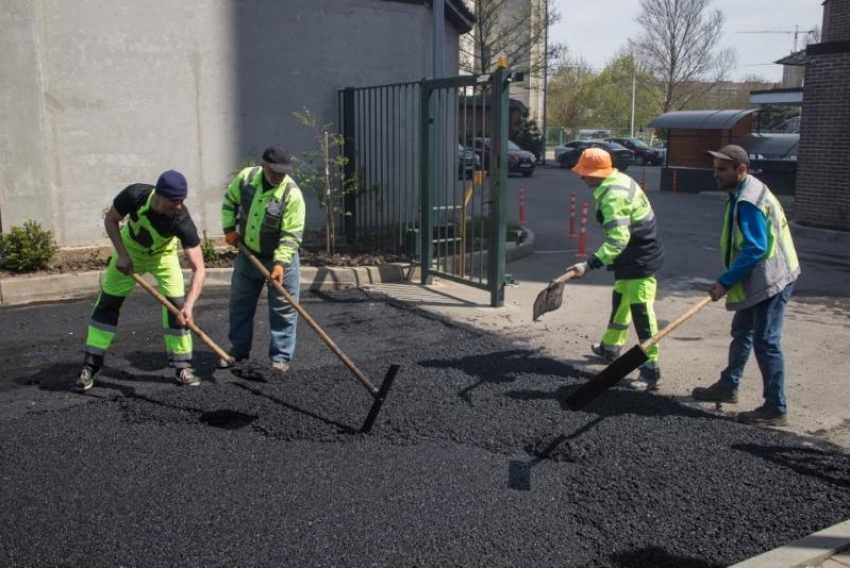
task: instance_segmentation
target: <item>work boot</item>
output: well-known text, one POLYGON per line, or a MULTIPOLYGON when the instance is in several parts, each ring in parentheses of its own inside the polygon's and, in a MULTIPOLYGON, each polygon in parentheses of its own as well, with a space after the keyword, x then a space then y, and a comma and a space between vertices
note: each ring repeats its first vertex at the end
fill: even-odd
POLYGON ((216 366, 217 369, 228 369, 233 367, 233 366, 246 361, 246 358, 235 358, 231 356, 233 360, 229 360, 221 358, 216 366))
POLYGON ((82 369, 74 387, 77 392, 83 393, 93 387, 94 383, 94 377, 100 369, 89 364, 85 364, 82 369))
POLYGON ((641 368, 639 379, 629 383, 629 387, 635 390, 649 392, 654 392, 658 391, 662 382, 661 372, 659 368, 651 369, 641 368))
POLYGON ((738 402, 738 392, 737 388, 730 388, 719 381, 708 387, 697 387, 692 390, 692 397, 697 400, 702 401, 709 402, 730 403, 734 404, 738 402))
POLYGON ((282 373, 288 372, 289 368, 289 363, 282 361, 271 361, 271 367, 276 370, 282 373))
POLYGON ((737 414, 737 420, 742 423, 754 425, 775 426, 786 426, 788 422, 787 417, 787 413, 781 413, 775 410, 769 409, 763 405, 753 410, 746 412, 741 412, 737 414))
POLYGON ((194 373, 193 369, 189 367, 185 367, 183 368, 176 369, 176 374, 175 372, 177 382, 187 386, 200 386, 200 380, 194 373))
POLYGON ((611 363, 619 357, 620 349, 612 350, 605 347, 601 344, 592 344, 591 347, 593 354, 603 359, 606 363, 611 363))

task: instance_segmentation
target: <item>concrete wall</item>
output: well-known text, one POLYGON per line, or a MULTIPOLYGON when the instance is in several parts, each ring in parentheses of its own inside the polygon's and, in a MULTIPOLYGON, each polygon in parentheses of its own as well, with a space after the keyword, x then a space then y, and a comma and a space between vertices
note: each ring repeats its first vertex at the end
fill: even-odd
MULTIPOLYGON (((323 122, 337 122, 337 90, 344 87, 417 80, 431 74, 431 11, 427 6, 374 0, 196 0, 135 2, 128 0, 4 0, 0 9, 0 101, 0 220, 4 229, 33 218, 52 231, 62 247, 107 244, 100 215, 118 191, 133 181, 154 183, 161 170, 181 170, 191 183, 188 205, 200 229, 220 235, 219 208, 224 187, 243 159, 257 159, 266 145, 278 142, 297 154, 313 144, 312 134, 294 119, 293 112, 307 106, 323 122)), ((458 31, 446 22, 445 71, 451 74, 457 71, 458 31)), ((322 215, 313 198, 308 204, 308 224, 320 227, 322 215)))

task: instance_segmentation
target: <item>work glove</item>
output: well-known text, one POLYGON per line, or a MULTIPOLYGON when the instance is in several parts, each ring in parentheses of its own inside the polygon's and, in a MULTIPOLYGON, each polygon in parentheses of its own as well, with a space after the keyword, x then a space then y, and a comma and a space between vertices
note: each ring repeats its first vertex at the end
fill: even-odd
POLYGON ((240 240, 238 233, 234 230, 226 232, 225 237, 226 243, 230 246, 234 247, 238 247, 240 240))
POLYGON ((278 283, 282 285, 283 283, 284 270, 284 266, 280 264, 276 264, 273 268, 271 272, 271 279, 278 283))
POLYGON ((583 278, 590 269, 588 262, 584 261, 567 267, 566 271, 573 271, 575 274, 575 278, 578 279, 583 278))

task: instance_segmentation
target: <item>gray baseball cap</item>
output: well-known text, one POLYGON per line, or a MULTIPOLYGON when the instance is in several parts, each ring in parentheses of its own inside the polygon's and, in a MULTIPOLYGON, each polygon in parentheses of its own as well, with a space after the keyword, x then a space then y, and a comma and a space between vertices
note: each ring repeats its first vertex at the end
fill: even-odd
POLYGON ((749 156, 747 151, 739 145, 727 145, 716 151, 707 151, 706 153, 711 156, 723 160, 728 160, 740 164, 749 166, 749 156))

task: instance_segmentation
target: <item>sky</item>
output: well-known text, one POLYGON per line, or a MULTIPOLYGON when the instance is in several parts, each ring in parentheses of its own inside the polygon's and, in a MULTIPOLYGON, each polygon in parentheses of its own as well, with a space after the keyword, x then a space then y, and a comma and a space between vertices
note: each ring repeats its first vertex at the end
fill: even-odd
MULTIPOLYGON (((719 47, 734 47, 737 52, 737 67, 731 71, 730 80, 741 80, 750 75, 758 75, 771 82, 779 82, 782 76, 782 66, 771 63, 793 51, 793 33, 748 34, 734 33, 741 31, 793 31, 797 25, 801 31, 819 27, 822 22, 822 0, 712 0, 708 9, 720 9, 725 17, 724 30, 719 47)), ((589 3, 575 0, 554 0, 561 14, 561 20, 550 29, 550 41, 567 44, 572 56, 580 56, 592 67, 602 68, 613 56, 616 50, 625 44, 627 39, 639 35, 641 30, 635 19, 639 12, 639 0, 593 0, 589 3)), ((798 48, 803 48, 803 33, 798 38, 798 48)))

